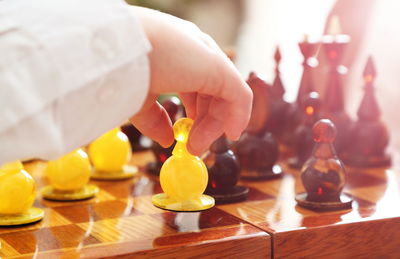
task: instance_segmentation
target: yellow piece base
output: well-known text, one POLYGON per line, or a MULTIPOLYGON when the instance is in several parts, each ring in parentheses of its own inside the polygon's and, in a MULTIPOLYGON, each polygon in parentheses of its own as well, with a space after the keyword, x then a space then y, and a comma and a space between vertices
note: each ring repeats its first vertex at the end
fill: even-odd
POLYGON ((53 187, 49 185, 44 187, 41 191, 42 195, 43 198, 51 200, 62 201, 71 201, 87 199, 94 197, 99 191, 98 187, 94 185, 86 184, 82 189, 75 191, 63 191, 57 190, 53 187))
POLYGON ((211 208, 215 205, 215 201, 213 197, 206 195, 201 195, 200 199, 194 200, 190 200, 182 202, 178 202, 167 197, 166 193, 160 193, 152 196, 152 201, 153 205, 161 209, 172 211, 181 212, 193 212, 206 210, 211 208))
POLYGON ((36 222, 40 220, 44 217, 44 210, 40 208, 31 207, 26 213, 15 215, 0 215, 0 226, 11 226, 22 225, 31 223, 36 222))
POLYGON ((94 170, 91 176, 92 179, 97 180, 121 180, 131 178, 137 174, 139 169, 135 166, 124 166, 122 171, 113 172, 109 172, 94 170))

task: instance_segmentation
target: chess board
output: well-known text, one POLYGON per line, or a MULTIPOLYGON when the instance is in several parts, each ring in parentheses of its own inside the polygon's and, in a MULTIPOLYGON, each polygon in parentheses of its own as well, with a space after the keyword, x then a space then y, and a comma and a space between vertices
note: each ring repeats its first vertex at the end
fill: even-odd
MULTIPOLYGON (((122 258, 138 257, 143 258, 197 258, 211 255, 215 257, 223 255, 229 258, 246 258, 251 257, 266 258, 270 257, 271 249, 271 239, 268 233, 218 208, 214 208, 201 213, 175 213, 162 210, 153 206, 151 202, 151 195, 161 192, 161 188, 156 178, 141 172, 135 178, 121 181, 91 181, 100 187, 100 193, 94 198, 77 202, 57 202, 44 200, 38 197, 34 206, 44 208, 46 217, 40 222, 19 227, 0 227, 1 258, 122 258)), ((25 169, 33 175, 39 189, 47 184, 42 174, 46 164, 38 161, 25 164, 25 169)), ((154 158, 147 152, 134 155, 131 163, 143 167, 154 158)))
MULTIPOLYGON (((329 212, 316 212, 298 207, 294 199, 295 194, 304 191, 299 178, 299 172, 283 166, 286 172, 282 178, 268 181, 244 181, 239 183, 250 188, 248 200, 238 203, 218 205, 210 210, 194 213, 176 213, 160 210, 151 204, 151 194, 162 192, 157 178, 142 172, 135 178, 121 181, 91 181, 100 187, 101 191, 96 198, 77 202, 55 202, 42 200, 39 196, 34 206, 45 208, 46 216, 41 222, 24 226, 0 228, 1 258, 64 258, 95 257, 126 258, 130 257, 157 258, 198 258, 206 256, 213 258, 372 258, 397 258, 400 254, 400 171, 389 169, 366 170, 348 169, 348 178, 346 192, 354 196, 353 209, 329 212)), ((25 165, 27 170, 34 175, 39 189, 46 184, 42 174, 45 164, 41 162, 32 162, 25 165)), ((135 153, 131 163, 142 168, 154 158, 147 152, 135 153)))

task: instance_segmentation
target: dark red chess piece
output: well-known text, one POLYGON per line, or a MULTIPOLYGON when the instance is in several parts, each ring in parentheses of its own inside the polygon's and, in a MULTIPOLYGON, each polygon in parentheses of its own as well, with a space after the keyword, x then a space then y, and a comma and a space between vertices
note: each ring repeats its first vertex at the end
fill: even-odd
POLYGON ((315 42, 309 42, 306 36, 306 38, 303 42, 299 43, 299 47, 302 54, 304 58, 303 61, 303 71, 298 92, 296 101, 299 106, 302 107, 302 103, 309 93, 315 91, 315 89, 312 76, 312 72, 314 68, 319 64, 316 58, 315 58, 317 47, 319 43, 315 42))
POLYGON ((241 168, 241 178, 251 180, 259 180, 275 178, 281 176, 282 170, 280 166, 276 164, 279 156, 279 149, 278 144, 271 132, 266 132, 259 135, 246 132, 242 136, 235 147, 235 153, 239 161, 241 168))
POLYGON ((310 92, 307 98, 302 102, 303 108, 302 110, 303 114, 303 118, 302 123, 298 126, 294 132, 294 151, 295 155, 289 159, 289 165, 294 168, 298 169, 302 167, 306 160, 311 156, 314 145, 313 142, 313 135, 312 130, 313 126, 320 118, 320 108, 321 104, 318 92, 310 92))
POLYGON ((139 130, 129 122, 127 122, 121 126, 121 131, 126 134, 128 138, 131 145, 132 151, 140 151, 145 150, 149 148, 148 146, 143 146, 141 143, 141 139, 143 136, 139 130))
POLYGON ((266 126, 266 130, 272 133, 279 141, 284 142, 288 135, 293 133, 288 129, 288 124, 290 121, 290 117, 292 106, 291 104, 284 100, 285 89, 282 83, 280 76, 279 68, 281 57, 280 53, 279 48, 277 48, 274 57, 276 62, 275 73, 275 78, 270 90, 271 96, 270 113, 267 122, 266 126))
POLYGON ((303 71, 298 92, 296 100, 288 111, 288 119, 285 126, 287 134, 285 136, 282 141, 287 147, 291 148, 295 148, 296 143, 296 139, 293 133, 298 127, 301 124, 303 116, 303 101, 307 97, 309 93, 315 91, 315 89, 312 76, 313 70, 319 63, 315 57, 317 49, 319 42, 309 42, 306 36, 304 41, 299 43, 299 47, 304 59, 303 60, 303 71))
POLYGON ((327 119, 323 119, 314 124, 313 130, 313 134, 315 145, 312 155, 306 162, 303 167, 301 174, 301 179, 307 193, 296 194, 296 200, 299 206, 315 210, 335 210, 351 208, 352 198, 348 195, 342 192, 346 182, 346 174, 344 166, 337 156, 335 150, 333 143, 335 139, 337 131, 333 123, 327 119))
MULTIPOLYGON (((175 145, 171 145, 170 147, 166 148, 163 147, 156 142, 152 142, 151 149, 156 159, 156 161, 148 163, 146 167, 147 171, 148 172, 155 175, 159 175, 161 167, 168 157, 172 156, 172 150, 175 145)), ((183 115, 183 107, 179 98, 174 96, 170 96, 165 99, 161 104, 166 110, 173 123, 183 115)))
POLYGON ((267 121, 271 112, 271 104, 272 100, 271 95, 271 86, 262 79, 254 72, 250 72, 249 76, 246 82, 252 90, 253 94, 253 104, 250 121, 246 130, 248 132, 255 133, 259 133, 265 130, 266 124, 267 126, 267 121))
POLYGON ((391 162, 390 156, 386 154, 385 150, 389 142, 389 135, 385 125, 380 118, 381 113, 374 92, 374 82, 376 75, 375 67, 372 58, 369 56, 363 75, 365 84, 363 97, 357 113, 358 119, 353 125, 350 131, 351 144, 347 147, 347 151, 344 156, 345 163, 352 166, 363 167, 381 167, 390 166, 391 162))
POLYGON ((218 203, 234 202, 246 199, 248 192, 248 188, 244 186, 240 186, 236 185, 240 176, 240 167, 237 159, 232 150, 229 149, 226 137, 223 135, 212 144, 209 151, 204 156, 203 160, 208 169, 208 185, 205 193, 213 196, 218 203))
POLYGON ((247 81, 253 92, 253 108, 249 124, 245 132, 240 139, 234 146, 234 151, 239 161, 241 168, 241 177, 245 179, 252 179, 256 180, 261 179, 267 179, 280 176, 282 172, 281 168, 276 164, 279 154, 278 144, 272 134, 265 129, 266 123, 270 114, 270 101, 271 97, 270 86, 261 79, 254 74, 256 73, 250 73, 249 79, 247 81))
POLYGON ((338 129, 338 135, 335 141, 335 146, 338 153, 342 153, 348 140, 348 136, 351 123, 351 120, 349 116, 345 111, 344 99, 341 79, 342 75, 346 73, 347 68, 340 64, 342 59, 345 47, 349 44, 350 36, 341 34, 339 35, 324 35, 322 42, 322 46, 325 51, 329 64, 329 73, 323 101, 323 112, 322 117, 330 119, 338 129))

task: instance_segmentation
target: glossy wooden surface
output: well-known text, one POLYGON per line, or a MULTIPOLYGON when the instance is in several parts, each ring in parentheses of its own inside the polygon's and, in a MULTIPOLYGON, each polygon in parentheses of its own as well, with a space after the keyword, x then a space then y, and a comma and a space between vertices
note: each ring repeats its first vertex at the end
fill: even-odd
POLYGON ((266 182, 245 182, 244 184, 251 187, 250 193, 261 192, 265 195, 270 195, 270 198, 263 198, 232 205, 225 205, 218 207, 226 212, 246 221, 268 232, 272 237, 272 250, 273 258, 399 258, 400 254, 400 185, 400 174, 399 170, 385 169, 364 170, 348 168, 348 180, 345 192, 350 193, 355 200, 352 209, 329 212, 316 212, 302 208, 296 205, 294 194, 305 191, 299 178, 299 172, 285 167, 287 173, 283 178, 266 182))
MULTIPOLYGON (((92 181, 102 189, 96 198, 78 202, 54 202, 38 199, 34 205, 45 208, 46 217, 39 223, 16 228, 0 228, 1 256, 5 258, 56 258, 103 257, 126 258, 132 256, 142 258, 197 258, 207 256, 211 258, 223 257, 230 258, 399 258, 400 251, 400 171, 392 169, 374 169, 364 170, 348 168, 348 180, 345 192, 352 194, 355 201, 352 209, 333 212, 316 212, 298 207, 294 199, 295 194, 304 191, 299 178, 299 172, 282 165, 287 173, 280 179, 265 181, 241 181, 240 184, 250 187, 248 199, 239 203, 219 205, 212 209, 201 213, 176 213, 163 211, 154 207, 151 203, 151 195, 161 191, 157 178, 141 173, 139 177, 130 180, 110 182, 92 181)), ((38 181, 38 186, 43 186, 45 182, 41 175, 45 163, 29 163, 26 168, 38 181)), ((133 164, 143 166, 153 159, 149 153, 134 154, 133 164)))
MULTIPOLYGON (((230 258, 271 258, 271 240, 268 233, 224 211, 217 207, 203 212, 193 213, 176 213, 164 211, 154 207, 151 202, 151 194, 162 192, 157 178, 141 173, 133 179, 118 181, 91 181, 102 189, 96 198, 77 202, 59 202, 47 201, 38 197, 34 206, 45 208, 45 218, 39 223, 10 228, 0 228, 0 240, 1 244, 0 257, 5 258, 79 258, 84 257, 97 258, 101 257, 122 258, 134 257, 145 258, 196 258, 206 256, 213 258, 225 257, 230 258)), ((42 175, 45 166, 44 162, 33 162, 25 165, 26 170, 32 174, 37 181, 38 189, 46 184, 45 180, 42 175)), ((140 153, 133 156, 132 164, 143 167, 154 158, 148 153, 140 153)))

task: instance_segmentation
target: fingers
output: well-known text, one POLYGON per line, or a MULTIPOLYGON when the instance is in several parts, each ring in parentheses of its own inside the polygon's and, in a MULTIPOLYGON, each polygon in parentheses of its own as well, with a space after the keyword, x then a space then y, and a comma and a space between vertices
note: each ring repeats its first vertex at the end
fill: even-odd
POLYGON ((215 80, 206 80, 207 83, 203 85, 201 89, 199 89, 199 93, 211 96, 216 100, 221 100, 218 102, 212 102, 212 106, 210 106, 208 112, 212 114, 212 117, 217 118, 224 122, 224 129, 227 137, 233 140, 238 140, 242 132, 246 127, 249 121, 252 105, 252 91, 234 67, 230 63, 230 61, 224 58, 222 59, 218 58, 217 63, 217 68, 214 75, 209 75, 215 80))
POLYGON ((220 121, 214 118, 211 115, 207 114, 200 119, 197 119, 194 123, 190 133, 189 140, 187 146, 188 151, 194 155, 200 156, 212 143, 214 141, 223 134, 223 123, 220 121))
MULTIPOLYGON (((191 93, 185 93, 181 94, 183 103, 187 108, 188 116, 195 120, 188 143, 188 150, 193 154, 199 155, 209 147, 215 139, 219 137, 224 132, 230 140, 238 140, 242 132, 247 126, 250 116, 252 104, 252 93, 249 87, 241 78, 234 68, 229 66, 223 65, 222 71, 218 74, 220 78, 215 79, 215 75, 211 74, 197 94, 191 93)), ((219 62, 226 62, 224 60, 219 62)))
POLYGON ((203 118, 208 112, 210 103, 212 98, 210 96, 201 94, 199 94, 197 95, 196 106, 196 111, 195 120, 199 120, 203 118))
POLYGON ((174 139, 173 135, 172 124, 170 119, 166 111, 159 103, 155 101, 155 98, 151 98, 149 102, 152 102, 146 104, 142 110, 130 119, 133 125, 143 134, 149 137, 158 142, 161 146, 166 147, 172 145, 174 139))
POLYGON ((179 95, 182 102, 185 108, 186 113, 188 117, 194 120, 195 120, 196 115, 196 111, 197 93, 192 92, 190 93, 180 93, 179 95))
MULTIPOLYGON (((221 91, 222 91, 221 96, 227 103, 225 108, 228 114, 225 120, 225 128, 228 139, 229 138, 232 140, 238 140, 243 130, 246 128, 249 121, 252 107, 252 102, 253 96, 252 92, 250 88, 247 84, 240 76, 238 72, 231 67, 226 66, 227 70, 228 68, 227 74, 230 76, 227 76, 221 91)), ((211 109, 216 112, 218 112, 216 108, 211 109)))
MULTIPOLYGON (((252 92, 237 71, 232 63, 209 36, 203 33, 194 25, 173 17, 144 9, 140 9, 138 15, 142 22, 146 33, 153 47, 149 56, 151 72, 150 85, 150 93, 158 95, 172 92, 179 93, 185 106, 189 117, 195 119, 189 149, 197 153, 219 136, 223 132, 232 140, 237 140, 249 121, 252 102, 252 92)), ((133 120, 136 126, 145 134, 162 143, 172 142, 172 132, 164 111, 159 106, 152 106, 152 110, 146 111, 149 115, 135 116, 144 120, 140 122, 137 118, 133 120), (154 132, 164 136, 157 136, 154 132), (147 122, 151 117, 151 123, 147 122), (162 128, 168 129, 166 132, 162 128)))
POLYGON ((207 149, 212 143, 216 139, 221 136, 224 132, 224 121, 223 123, 225 117, 223 113, 224 111, 223 107, 225 102, 221 99, 216 99, 212 97, 198 94, 197 97, 197 101, 196 105, 197 109, 196 118, 193 125, 192 129, 190 133, 188 144, 188 151, 195 155, 199 155, 207 149), (211 110, 216 109, 215 112, 211 110), (221 110, 221 113, 217 112, 221 110))

